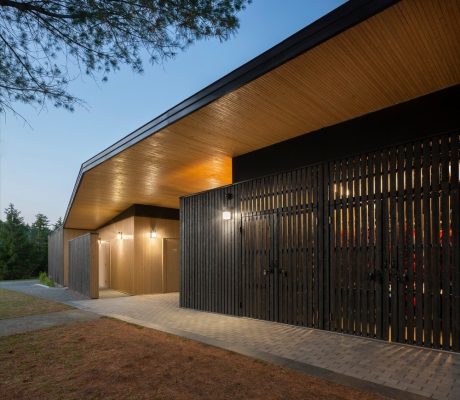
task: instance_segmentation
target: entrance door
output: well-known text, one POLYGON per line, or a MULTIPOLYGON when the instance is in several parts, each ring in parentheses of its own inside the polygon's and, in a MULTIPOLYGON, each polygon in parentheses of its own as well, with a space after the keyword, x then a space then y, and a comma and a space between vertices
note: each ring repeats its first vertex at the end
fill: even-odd
POLYGON ((179 292, 179 259, 180 255, 179 248, 179 239, 165 238, 163 244, 163 277, 164 279, 163 284, 164 292, 168 293, 171 292, 179 292))
POLYGON ((274 212, 261 213, 247 215, 242 217, 242 226, 243 258, 242 263, 243 267, 242 274, 242 303, 243 315, 250 317, 274 321, 278 321, 279 317, 278 303, 279 297, 279 279, 277 223, 277 216, 274 212))
POLYGON ((325 287, 321 261, 322 255, 320 251, 323 224, 321 204, 322 194, 320 187, 322 167, 318 165, 296 170, 282 177, 273 178, 250 185, 243 186, 241 194, 242 198, 242 255, 241 288, 240 292, 242 315, 251 317, 292 324, 316 327, 322 327, 323 311, 322 295, 325 287), (263 193, 258 188, 265 186, 263 193))
POLYGON ((110 243, 105 241, 101 241, 99 245, 99 288, 110 288, 110 243))

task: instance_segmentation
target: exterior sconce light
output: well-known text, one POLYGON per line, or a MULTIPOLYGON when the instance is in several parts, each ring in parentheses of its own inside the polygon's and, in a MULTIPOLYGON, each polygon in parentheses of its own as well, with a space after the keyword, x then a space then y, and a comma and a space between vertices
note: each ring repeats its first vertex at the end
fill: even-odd
POLYGON ((119 240, 123 240, 123 233, 122 232, 118 232, 117 237, 119 240))
POLYGON ((153 229, 150 233, 150 238, 152 239, 157 238, 157 232, 154 230, 153 229))
POLYGON ((231 211, 223 211, 222 218, 223 216, 223 220, 230 220, 232 218, 232 214, 231 211))

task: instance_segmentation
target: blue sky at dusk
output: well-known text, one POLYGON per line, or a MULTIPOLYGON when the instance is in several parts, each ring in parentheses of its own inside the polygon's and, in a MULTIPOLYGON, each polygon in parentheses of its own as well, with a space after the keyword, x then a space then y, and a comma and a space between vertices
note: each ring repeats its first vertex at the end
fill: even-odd
POLYGON ((47 105, 48 109, 40 111, 17 103, 16 108, 27 120, 32 127, 10 114, 0 116, 0 206, 3 220, 3 209, 11 202, 20 210, 27 223, 31 223, 38 212, 45 213, 53 224, 59 216, 64 216, 80 166, 86 160, 145 123, 249 60, 253 58, 345 2, 332 0, 255 0, 240 15, 240 28, 235 37, 223 43, 216 40, 198 42, 176 57, 160 65, 145 64, 145 72, 139 76, 127 68, 110 75, 107 83, 97 82, 85 76, 74 81, 70 87, 71 93, 85 100, 88 108, 77 108, 73 113, 47 105))

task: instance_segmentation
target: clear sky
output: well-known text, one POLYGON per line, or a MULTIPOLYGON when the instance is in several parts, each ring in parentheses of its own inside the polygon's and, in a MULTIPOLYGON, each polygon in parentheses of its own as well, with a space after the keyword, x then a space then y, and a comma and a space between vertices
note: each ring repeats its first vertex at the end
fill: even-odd
POLYGON ((141 76, 126 68, 110 76, 107 83, 96 82, 92 78, 84 77, 73 82, 69 91, 86 101, 88 108, 78 108, 72 113, 49 106, 46 110, 38 111, 29 106, 17 104, 16 109, 29 121, 30 127, 12 115, 1 116, 0 125, 0 207, 2 211, 11 202, 21 211, 27 223, 32 223, 37 212, 45 213, 53 224, 59 216, 63 217, 81 164, 88 159, 132 131, 224 75, 268 49, 345 2, 338 0, 254 0, 240 15, 240 28, 235 37, 224 43, 214 40, 198 42, 183 53, 161 65, 145 65, 145 71, 141 76))

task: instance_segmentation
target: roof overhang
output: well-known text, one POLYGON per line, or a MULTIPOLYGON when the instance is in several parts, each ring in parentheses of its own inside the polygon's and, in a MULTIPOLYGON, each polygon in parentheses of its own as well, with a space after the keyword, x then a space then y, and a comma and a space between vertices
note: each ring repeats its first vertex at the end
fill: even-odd
POLYGON ((460 3, 455 0, 438 0, 366 1, 350 1, 143 126, 84 163, 80 170, 65 217, 65 228, 96 229, 134 203, 177 208, 181 196, 229 184, 232 180, 231 162, 232 158, 273 144, 437 91, 460 83, 460 3))

